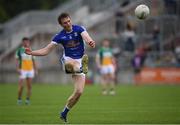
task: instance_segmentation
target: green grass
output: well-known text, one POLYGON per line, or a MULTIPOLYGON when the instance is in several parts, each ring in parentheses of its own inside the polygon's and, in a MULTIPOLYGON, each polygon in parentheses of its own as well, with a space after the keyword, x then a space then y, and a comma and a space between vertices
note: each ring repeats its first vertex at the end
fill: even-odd
MULTIPOLYGON (((102 96, 100 90, 100 86, 96 85, 97 86, 86 86, 84 93, 80 100, 74 108, 70 112, 68 117, 69 123, 74 124, 97 124, 130 123, 128 124, 134 123, 138 124, 143 123, 180 123, 180 86, 136 86, 130 85, 116 86, 117 94, 114 96, 102 96)), ((25 123, 48 124, 57 124, 62 123, 59 119, 58 115, 60 110, 64 107, 66 100, 71 93, 73 88, 72 85, 44 85, 40 85, 34 84, 32 93, 31 104, 30 106, 23 105, 21 106, 16 105, 17 93, 17 84, 12 85, 8 84, 0 84, 0 123, 13 124, 25 123)), ((25 99, 25 92, 24 97, 25 99)))

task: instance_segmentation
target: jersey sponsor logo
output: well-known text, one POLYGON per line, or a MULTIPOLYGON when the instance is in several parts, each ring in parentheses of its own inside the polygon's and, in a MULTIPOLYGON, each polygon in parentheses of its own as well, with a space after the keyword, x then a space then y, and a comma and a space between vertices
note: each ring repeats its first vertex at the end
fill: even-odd
POLYGON ((66 36, 64 36, 60 38, 65 39, 66 39, 66 36))
POLYGON ((68 43, 66 45, 67 48, 70 48, 78 46, 80 43, 81 42, 75 41, 71 40, 73 41, 68 41, 68 43))

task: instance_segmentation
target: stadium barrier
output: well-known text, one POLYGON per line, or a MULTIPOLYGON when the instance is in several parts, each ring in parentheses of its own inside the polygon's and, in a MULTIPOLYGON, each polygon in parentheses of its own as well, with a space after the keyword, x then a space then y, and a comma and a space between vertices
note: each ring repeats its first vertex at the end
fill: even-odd
POLYGON ((179 84, 180 86, 180 68, 143 68, 140 73, 135 75, 135 80, 136 84, 179 84))

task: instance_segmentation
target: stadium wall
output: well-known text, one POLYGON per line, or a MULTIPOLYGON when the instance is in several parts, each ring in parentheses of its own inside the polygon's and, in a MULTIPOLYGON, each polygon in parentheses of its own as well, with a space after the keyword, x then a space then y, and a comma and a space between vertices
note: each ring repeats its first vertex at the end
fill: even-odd
POLYGON ((147 67, 143 68, 141 72, 135 76, 135 80, 137 84, 180 84, 180 68, 168 68, 170 67, 162 68, 150 68, 147 67))
MULTIPOLYGON (((54 67, 52 68, 40 69, 38 75, 34 78, 33 83, 50 84, 67 84, 72 83, 71 75, 66 75, 60 67, 54 67)), ((2 70, 1 68, 0 73, 0 84, 5 83, 11 83, 9 84, 17 83, 18 81, 18 74, 15 69, 13 70, 2 70)), ((116 85, 117 84, 133 84, 134 82, 134 75, 132 71, 120 71, 117 75, 116 85)), ((100 76, 98 72, 92 72, 91 69, 88 75, 87 73, 86 79, 86 83, 89 84, 96 84, 100 83, 100 76)))

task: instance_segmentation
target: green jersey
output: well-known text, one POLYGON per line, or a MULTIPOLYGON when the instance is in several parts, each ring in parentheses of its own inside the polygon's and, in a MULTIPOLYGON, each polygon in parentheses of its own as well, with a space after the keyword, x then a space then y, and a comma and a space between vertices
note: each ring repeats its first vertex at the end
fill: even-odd
POLYGON ((28 71, 33 70, 33 61, 34 57, 31 55, 27 55, 25 52, 25 51, 24 47, 21 47, 17 49, 15 57, 17 57, 15 58, 19 60, 19 65, 20 69, 28 71))
POLYGON ((112 61, 113 57, 112 49, 103 47, 101 48, 100 48, 98 52, 101 62, 102 65, 109 65, 114 63, 112 61))

